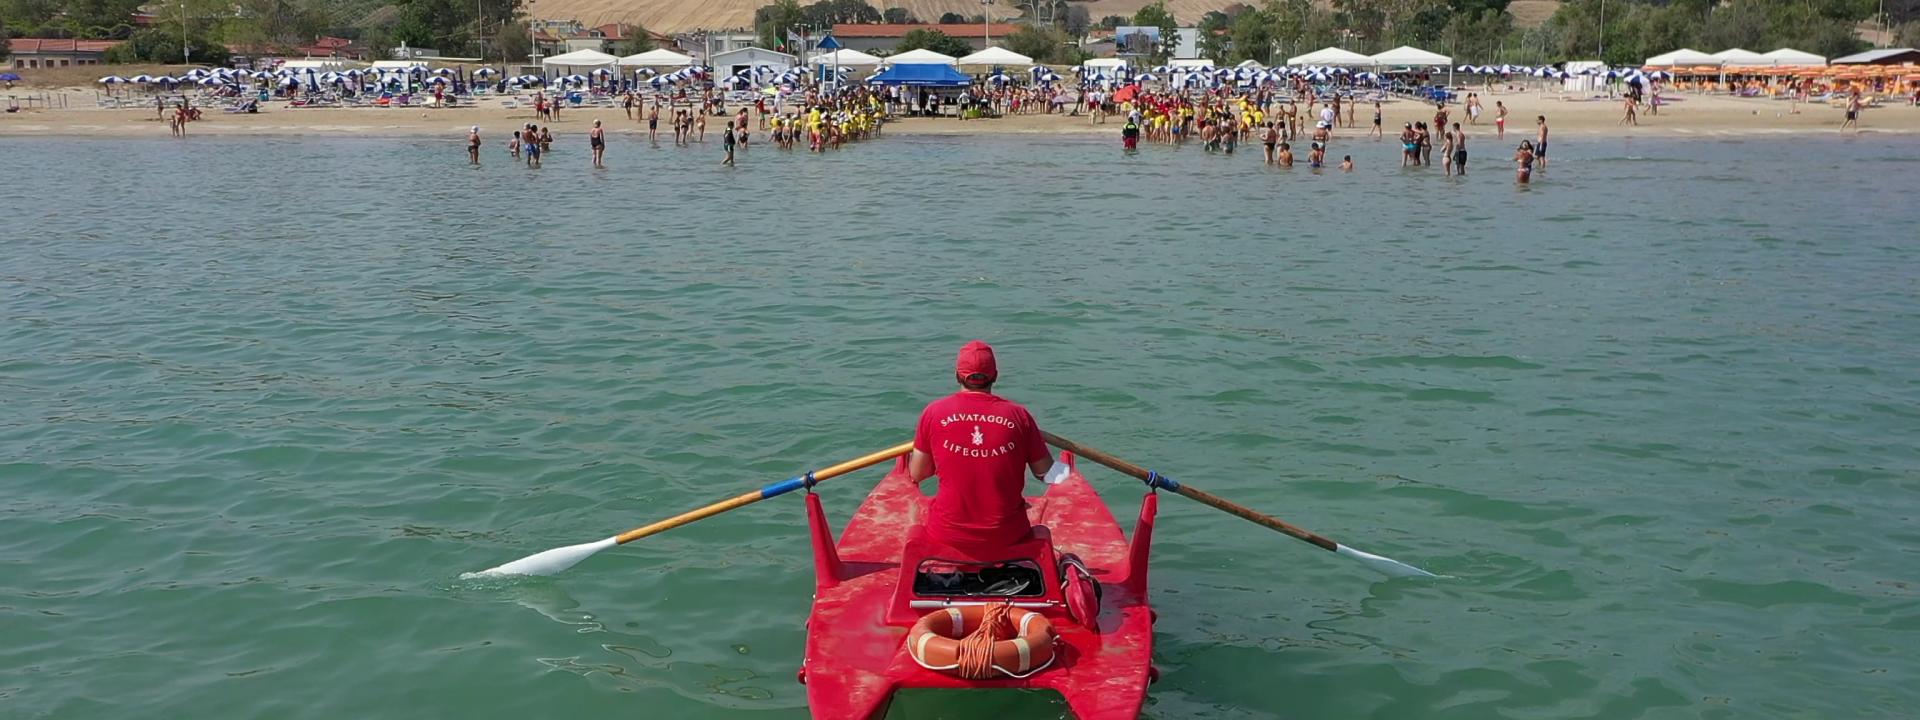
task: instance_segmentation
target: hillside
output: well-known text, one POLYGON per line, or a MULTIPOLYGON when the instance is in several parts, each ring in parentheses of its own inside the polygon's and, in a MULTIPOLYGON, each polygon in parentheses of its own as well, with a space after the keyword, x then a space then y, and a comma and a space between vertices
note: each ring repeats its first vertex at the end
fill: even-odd
MULTIPOLYGON (((704 29, 737 29, 751 26, 754 12, 767 0, 705 0, 698 2, 683 0, 539 0, 532 5, 532 13, 541 19, 578 20, 589 25, 617 22, 638 23, 655 32, 676 33, 704 29)), ((868 0, 876 8, 904 7, 921 21, 930 22, 949 12, 970 16, 980 13, 983 7, 978 0, 868 0)), ((1222 9, 1243 0, 1167 0, 1168 7, 1182 23, 1194 22, 1207 12, 1222 9)), ((1082 4, 1094 20, 1109 15, 1129 16, 1154 0, 1096 0, 1082 4)), ((1000 0, 992 9, 996 17, 1013 18, 1018 16, 1008 0, 1000 0)))

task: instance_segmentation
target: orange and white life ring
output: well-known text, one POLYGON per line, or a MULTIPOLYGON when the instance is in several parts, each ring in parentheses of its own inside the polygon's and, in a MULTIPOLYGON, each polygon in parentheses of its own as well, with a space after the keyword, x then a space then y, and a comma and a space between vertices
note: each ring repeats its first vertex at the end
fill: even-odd
POLYGON ((1012 678, 1024 678, 1048 667, 1056 657, 1056 637, 1050 622, 1040 613, 999 604, 943 608, 923 616, 909 631, 906 642, 910 655, 921 667, 976 680, 993 677, 995 672, 1012 678), (991 663, 963 662, 962 644, 969 634, 980 630, 992 607, 992 615, 1004 615, 1007 627, 996 633, 991 646, 991 663), (990 671, 973 676, 964 665, 983 666, 990 667, 990 671))

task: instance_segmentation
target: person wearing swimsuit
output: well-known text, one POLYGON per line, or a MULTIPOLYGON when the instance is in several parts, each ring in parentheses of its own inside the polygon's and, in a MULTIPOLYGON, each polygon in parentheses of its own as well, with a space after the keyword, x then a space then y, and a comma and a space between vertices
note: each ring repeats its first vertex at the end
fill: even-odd
POLYGON ((1517 172, 1516 181, 1520 184, 1529 184, 1535 158, 1532 141, 1522 141, 1516 152, 1514 159, 1517 164, 1517 172))
POLYGON ((1466 173, 1467 153, 1466 149, 1467 139, 1459 123, 1455 122, 1452 126, 1452 140, 1453 148, 1451 158, 1455 173, 1463 178, 1466 173))
POLYGON ((1538 115, 1537 119, 1538 133, 1534 151, 1537 163, 1543 171, 1547 165, 1547 144, 1549 132, 1544 115, 1538 115))
POLYGON ((647 118, 650 141, 657 143, 657 132, 659 120, 660 108, 659 102, 656 100, 649 113, 647 118))
POLYGON ((1267 122, 1263 132, 1262 141, 1264 152, 1264 163, 1270 165, 1276 163, 1276 149, 1279 139, 1279 133, 1272 122, 1267 122))
POLYGON ((1294 155, 1291 150, 1289 143, 1282 142, 1277 156, 1277 161, 1280 166, 1286 168, 1291 168, 1294 163, 1294 155))
POLYGON ((468 140, 468 147, 471 165, 479 165, 479 160, 480 148, 482 143, 479 132, 479 126, 471 126, 468 140))
POLYGON ((589 137, 593 168, 604 168, 603 159, 605 147, 604 138, 604 133, 600 120, 595 120, 589 132, 589 137))
POLYGON ((1383 110, 1380 102, 1375 102, 1373 110, 1371 136, 1377 140, 1383 137, 1383 110))
POLYGON ((1496 101, 1496 119, 1497 137, 1504 140, 1504 133, 1508 111, 1503 101, 1496 101))
POLYGON ((1418 145, 1412 123, 1405 123, 1400 138, 1403 148, 1403 168, 1416 164, 1418 159, 1417 153, 1418 145))

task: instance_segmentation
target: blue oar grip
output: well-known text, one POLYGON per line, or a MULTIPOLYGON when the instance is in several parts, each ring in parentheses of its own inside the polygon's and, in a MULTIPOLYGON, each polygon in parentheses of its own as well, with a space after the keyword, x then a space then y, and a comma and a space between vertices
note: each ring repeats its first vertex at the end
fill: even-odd
POLYGON ((796 477, 766 486, 761 491, 761 498, 766 499, 785 494, 808 486, 808 482, 811 478, 811 472, 804 476, 796 477))
POLYGON ((1146 485, 1154 489, 1164 489, 1170 491, 1178 491, 1180 485, 1177 481, 1170 477, 1164 476, 1155 471, 1149 470, 1148 477, 1145 481, 1146 485))

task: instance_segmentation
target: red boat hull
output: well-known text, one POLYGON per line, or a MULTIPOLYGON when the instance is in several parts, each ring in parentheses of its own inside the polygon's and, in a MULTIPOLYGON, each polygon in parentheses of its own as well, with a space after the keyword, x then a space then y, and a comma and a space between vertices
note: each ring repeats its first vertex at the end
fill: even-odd
POLYGON ((1060 693, 1079 720, 1111 720, 1137 718, 1154 673, 1151 663, 1153 615, 1147 600, 1146 573, 1156 501, 1151 493, 1144 497, 1133 543, 1129 543, 1111 513, 1076 468, 1066 480, 1027 500, 1029 517, 1037 531, 1033 549, 1048 559, 1067 553, 1078 555, 1102 586, 1100 609, 1094 622, 1083 624, 1070 617, 1056 569, 1046 566, 1047 592, 1045 598, 1023 598, 1021 606, 1043 613, 1058 631, 1060 647, 1054 664, 1027 677, 975 681, 925 669, 914 661, 903 645, 912 623, 942 598, 913 595, 909 569, 917 566, 929 547, 914 531, 931 500, 908 479, 904 457, 866 499, 835 544, 819 496, 807 496, 818 578, 801 678, 806 685, 813 718, 844 720, 882 717, 895 691, 905 688, 1042 689, 1060 693))

